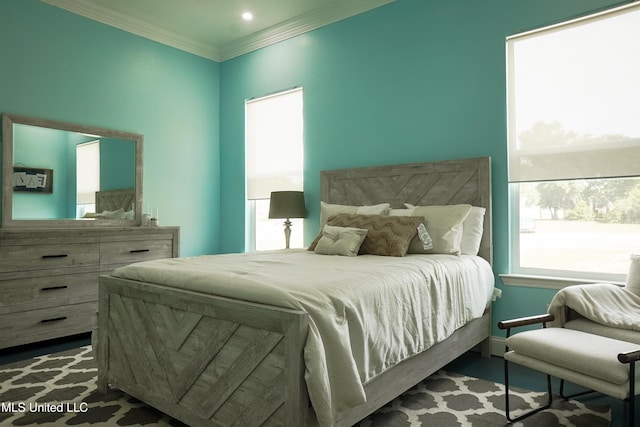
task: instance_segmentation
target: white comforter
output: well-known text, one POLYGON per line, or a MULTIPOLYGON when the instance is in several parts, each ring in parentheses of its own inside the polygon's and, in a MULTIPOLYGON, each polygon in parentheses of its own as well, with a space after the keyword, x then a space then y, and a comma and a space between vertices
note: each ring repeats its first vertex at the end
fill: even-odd
POLYGON ((306 379, 310 397, 321 425, 331 425, 337 413, 364 402, 366 398, 362 385, 389 367, 443 340, 470 320, 480 317, 493 296, 494 278, 491 267, 481 257, 440 255, 410 255, 400 258, 368 255, 353 257, 325 256, 302 250, 219 255, 148 261, 121 268, 113 272, 114 276, 161 284, 239 299, 303 310, 310 314, 310 327, 305 350, 306 379))
POLYGON ((549 306, 548 312, 554 315, 555 320, 549 324, 561 328, 566 322, 566 308, 570 308, 586 318, 600 324, 617 328, 640 331, 640 297, 620 286, 609 284, 586 284, 563 288, 553 298, 549 306))

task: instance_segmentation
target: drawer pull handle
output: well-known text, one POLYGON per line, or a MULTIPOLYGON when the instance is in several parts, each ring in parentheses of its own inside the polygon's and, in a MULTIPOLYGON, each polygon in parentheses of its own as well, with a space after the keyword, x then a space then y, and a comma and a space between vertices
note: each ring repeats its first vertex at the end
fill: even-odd
POLYGON ((59 258, 63 258, 68 257, 68 254, 59 254, 55 255, 43 255, 42 258, 45 259, 59 258))
POLYGON ((41 288, 41 291, 46 291, 59 290, 68 288, 68 286, 66 285, 61 285, 59 286, 53 286, 41 288))
POLYGON ((61 316, 63 317, 60 317, 48 319, 41 320, 40 323, 44 324, 45 323, 49 323, 53 322, 60 321, 67 319, 67 317, 65 316, 61 316))
POLYGON ((133 250, 130 250, 130 253, 139 253, 150 252, 150 249, 137 249, 133 250))

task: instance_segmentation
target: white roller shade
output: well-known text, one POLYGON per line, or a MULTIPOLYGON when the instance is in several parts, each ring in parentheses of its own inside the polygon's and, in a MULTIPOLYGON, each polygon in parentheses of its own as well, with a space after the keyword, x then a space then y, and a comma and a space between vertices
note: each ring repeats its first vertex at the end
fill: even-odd
POLYGON ((95 192, 100 190, 100 146, 98 140, 91 142, 77 145, 76 150, 76 156, 77 204, 95 204, 95 192))
POLYGON ((245 111, 247 196, 249 200, 268 199, 272 191, 303 191, 303 148, 302 89, 298 88, 247 102, 245 111))
POLYGON ((640 4, 636 3, 550 27, 507 38, 509 181, 514 182, 635 176, 640 176, 640 66, 640 4))

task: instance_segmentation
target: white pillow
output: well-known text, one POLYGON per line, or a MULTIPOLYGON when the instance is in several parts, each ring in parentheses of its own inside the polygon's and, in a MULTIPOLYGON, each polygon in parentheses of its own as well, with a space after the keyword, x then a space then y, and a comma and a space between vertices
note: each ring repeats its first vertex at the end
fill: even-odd
POLYGON ((343 227, 324 225, 322 235, 317 244, 314 250, 315 253, 327 255, 357 256, 360 248, 369 230, 350 227, 343 227))
POLYGON ((386 203, 368 206, 355 206, 331 204, 321 201, 320 228, 322 230, 329 217, 342 213, 380 215, 386 215, 390 209, 390 204, 386 203))
POLYGON ((402 208, 398 209, 390 208, 388 214, 390 216, 410 216, 410 212, 412 212, 407 208, 402 208))
POLYGON ((636 294, 636 295, 640 295, 640 255, 636 254, 632 254, 630 257, 630 265, 625 286, 627 290, 636 294))
POLYGON ((483 233, 484 216, 486 211, 486 209, 482 207, 472 206, 467 217, 463 222, 463 231, 460 246, 461 254, 466 255, 477 255, 479 251, 483 233))
POLYGON ((461 251, 461 243, 463 231, 463 223, 471 210, 472 206, 467 204, 449 205, 419 206, 414 206, 406 204, 408 216, 421 216, 425 218, 425 223, 427 230, 433 241, 433 248, 426 250, 422 248, 422 244, 419 240, 411 242, 408 253, 431 253, 460 255, 461 251))

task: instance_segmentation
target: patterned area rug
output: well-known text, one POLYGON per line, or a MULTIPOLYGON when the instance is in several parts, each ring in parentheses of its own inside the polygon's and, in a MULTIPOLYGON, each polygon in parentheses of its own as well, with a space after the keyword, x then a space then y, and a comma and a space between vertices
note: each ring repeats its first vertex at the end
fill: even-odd
MULTIPOLYGON (((118 391, 112 391, 104 396, 96 391, 96 369, 90 346, 0 366, 0 426, 79 425, 106 426, 185 426, 179 422, 118 391)), ((359 423, 359 427, 452 426, 505 426, 503 386, 495 383, 448 372, 440 371, 359 423)), ((610 426, 611 409, 556 398, 553 409, 536 414, 513 426, 610 426)), ((513 409, 528 408, 544 401, 544 394, 514 389, 513 409)))

